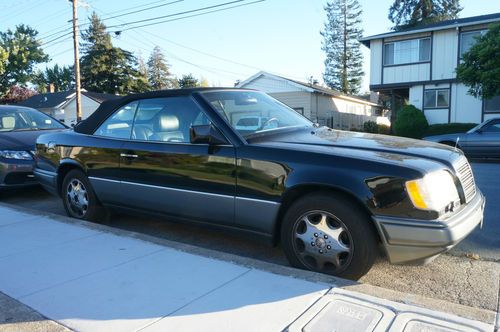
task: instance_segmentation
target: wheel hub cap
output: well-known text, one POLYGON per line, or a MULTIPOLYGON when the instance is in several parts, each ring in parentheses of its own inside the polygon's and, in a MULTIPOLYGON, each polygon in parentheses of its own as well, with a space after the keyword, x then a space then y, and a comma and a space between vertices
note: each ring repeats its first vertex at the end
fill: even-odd
POLYGON ((307 266, 312 269, 319 270, 330 270, 337 271, 341 270, 348 265, 351 259, 353 248, 351 237, 345 225, 335 216, 325 211, 312 211, 307 213, 296 221, 294 233, 294 242, 296 251, 300 260, 307 266))
POLYGON ((87 189, 81 181, 77 179, 73 179, 73 180, 69 182, 67 189, 67 200, 69 204, 69 207, 73 213, 80 217, 84 216, 88 209, 88 196, 87 189))

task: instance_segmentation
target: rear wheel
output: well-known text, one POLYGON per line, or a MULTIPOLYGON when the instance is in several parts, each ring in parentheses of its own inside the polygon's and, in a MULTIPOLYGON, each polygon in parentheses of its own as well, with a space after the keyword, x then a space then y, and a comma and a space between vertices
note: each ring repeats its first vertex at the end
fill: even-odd
POLYGON ((70 217, 97 222, 103 222, 106 220, 108 212, 99 202, 91 185, 86 175, 81 170, 71 170, 65 177, 62 185, 61 194, 64 206, 67 213, 70 217))
POLYGON ((281 238, 285 253, 292 266, 329 274, 345 278, 357 280, 369 271, 378 254, 378 242, 369 218, 357 205, 342 196, 333 194, 313 194, 300 199, 289 208, 284 217, 281 232, 281 238))

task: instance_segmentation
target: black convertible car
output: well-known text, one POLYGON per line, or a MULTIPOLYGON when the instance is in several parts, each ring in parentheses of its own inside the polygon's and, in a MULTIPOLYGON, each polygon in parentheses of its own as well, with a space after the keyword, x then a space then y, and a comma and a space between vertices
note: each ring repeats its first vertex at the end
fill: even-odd
POLYGON ((316 125, 266 94, 250 90, 208 88, 162 91, 133 95, 102 104, 96 112, 71 132, 43 135, 37 140, 36 176, 47 189, 60 196, 69 215, 76 218, 100 221, 107 208, 112 207, 164 215, 176 220, 210 224, 263 237, 274 243, 280 241, 290 262, 294 266, 355 279, 369 271, 382 246, 391 263, 419 263, 428 261, 455 245, 466 236, 483 220, 484 197, 477 188, 468 162, 461 152, 441 144, 387 136, 338 131, 316 125))

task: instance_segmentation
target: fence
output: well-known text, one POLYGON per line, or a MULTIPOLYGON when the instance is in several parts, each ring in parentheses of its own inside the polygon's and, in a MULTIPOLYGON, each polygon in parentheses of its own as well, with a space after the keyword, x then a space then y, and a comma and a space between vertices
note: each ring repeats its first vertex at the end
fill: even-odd
POLYGON ((335 112, 331 112, 330 117, 322 118, 317 119, 320 125, 325 125, 331 128, 345 130, 363 130, 363 126, 365 122, 369 121, 373 121, 378 124, 382 124, 390 126, 390 121, 388 117, 380 116, 374 116, 362 115, 349 113, 335 112))

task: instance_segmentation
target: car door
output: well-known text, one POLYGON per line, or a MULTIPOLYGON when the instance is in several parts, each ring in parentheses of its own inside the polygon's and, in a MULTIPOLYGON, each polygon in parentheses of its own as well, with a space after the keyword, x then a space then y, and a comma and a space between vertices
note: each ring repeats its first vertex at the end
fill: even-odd
POLYGON ((466 152, 470 157, 483 158, 500 158, 500 119, 496 119, 488 122, 483 126, 477 130, 471 133, 467 134, 467 147, 466 152))
POLYGON ((129 139, 131 135, 133 122, 137 108, 139 102, 133 102, 123 106, 118 109, 107 119, 102 123, 92 135, 83 135, 76 140, 77 145, 71 149, 70 155, 86 167, 89 179, 100 201, 106 204, 115 204, 119 203, 121 199, 120 167, 120 154, 122 146, 125 140, 129 139))
POLYGON ((120 156, 120 173, 122 189, 122 205, 137 209, 143 209, 179 217, 214 223, 232 224, 234 220, 234 206, 236 181, 235 172, 235 148, 229 144, 214 146, 190 143, 190 129, 191 125, 208 124, 210 120, 199 105, 189 96, 157 98, 140 100, 135 117, 130 140, 124 143, 120 156))

